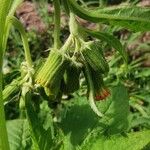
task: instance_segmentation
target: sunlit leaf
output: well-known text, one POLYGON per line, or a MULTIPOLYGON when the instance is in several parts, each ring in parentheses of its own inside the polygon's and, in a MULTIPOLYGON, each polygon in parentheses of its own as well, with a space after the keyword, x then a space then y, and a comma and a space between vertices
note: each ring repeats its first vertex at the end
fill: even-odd
POLYGON ((103 150, 118 150, 116 149, 123 150, 142 150, 148 150, 150 147, 150 132, 148 129, 147 131, 143 131, 139 132, 131 133, 123 135, 115 135, 110 137, 108 136, 101 136, 97 133, 96 132, 97 136, 92 137, 92 135, 81 147, 81 149, 88 150, 89 150, 89 148, 93 150, 98 150, 99 148, 103 150))
POLYGON ((74 13, 75 13, 80 17, 86 20, 88 20, 97 23, 101 22, 107 24, 113 25, 117 25, 122 27, 136 31, 149 31, 150 29, 150 9, 144 7, 144 8, 133 6, 129 6, 111 7, 105 8, 89 9, 84 9, 73 0, 68 0, 70 7, 74 13))
POLYGON ((32 148, 31 147, 31 138, 29 126, 28 121, 25 119, 19 119, 15 120, 7 121, 7 127, 9 142, 11 150, 19 150, 24 149, 24 150, 32 148))

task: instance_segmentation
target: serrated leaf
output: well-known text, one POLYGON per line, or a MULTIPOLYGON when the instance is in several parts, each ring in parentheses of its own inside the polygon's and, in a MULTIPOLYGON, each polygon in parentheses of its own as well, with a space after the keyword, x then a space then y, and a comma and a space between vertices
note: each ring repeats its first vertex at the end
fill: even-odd
POLYGON ((37 114, 34 109, 33 104, 31 101, 32 97, 31 99, 32 96, 30 92, 28 92, 27 94, 26 92, 25 98, 26 102, 26 106, 27 114, 31 129, 32 129, 32 132, 34 144, 36 148, 36 150, 48 150, 53 146, 53 142, 51 130, 49 127, 46 131, 43 127, 43 126, 40 121, 37 115, 37 114))
POLYGON ((61 121, 60 127, 64 133, 65 136, 69 136, 67 135, 70 134, 70 142, 71 142, 73 146, 77 146, 77 145, 81 144, 81 143, 84 139, 90 130, 92 130, 96 123, 97 125, 98 121, 98 117, 93 111, 90 107, 87 101, 87 99, 86 97, 82 97, 76 96, 73 100, 74 102, 69 108, 66 113, 66 116, 62 118, 62 123, 61 121))
POLYGON ((128 123, 129 107, 129 99, 128 95, 127 90, 121 83, 119 83, 111 89, 111 96, 104 101, 103 101, 98 104, 98 108, 105 114, 105 117, 101 119, 100 123, 101 122, 102 122, 107 126, 106 129, 108 134, 112 134, 119 133, 126 131, 128 127, 128 123))
POLYGON ((118 51, 124 60, 126 63, 127 61, 127 54, 121 43, 118 39, 111 35, 107 33, 101 32, 92 31, 87 29, 84 29, 86 33, 87 33, 92 36, 98 39, 102 40, 106 42, 116 50, 118 51))
POLYGON ((96 10, 84 9, 73 0, 68 0, 71 10, 75 13, 80 17, 86 20, 88 20, 97 23, 101 22, 107 24, 120 26, 129 29, 136 31, 149 31, 150 29, 150 9, 148 8, 142 7, 144 8, 134 6, 130 6, 112 7, 112 6, 109 8, 97 8, 96 10))
POLYGON ((148 150, 150 147, 150 130, 146 130, 148 131, 143 131, 139 132, 131 133, 124 135, 115 135, 110 137, 104 136, 99 136, 97 133, 97 136, 89 138, 80 148, 81 149, 88 150, 92 149, 93 150, 99 150, 99 147, 102 150, 121 150, 139 150, 144 149, 148 150))
POLYGON ((7 126, 8 136, 10 147, 11 150, 29 150, 31 147, 31 139, 30 134, 29 127, 28 123, 26 119, 19 119, 15 120, 7 121, 7 126))
POLYGON ((108 99, 104 101, 100 102, 97 102, 97 105, 100 110, 107 116, 101 119, 94 113, 88 104, 86 97, 78 97, 78 96, 74 98, 74 104, 72 104, 66 114, 66 117, 62 119, 60 126, 66 136, 70 133, 70 139, 73 146, 76 146, 81 144, 85 139, 91 135, 91 132, 96 132, 97 130, 103 134, 103 132, 107 132, 108 135, 112 135, 112 134, 124 132, 128 127, 128 117, 129 107, 127 90, 126 89, 123 85, 120 84, 113 87, 111 92, 112 96, 108 99))

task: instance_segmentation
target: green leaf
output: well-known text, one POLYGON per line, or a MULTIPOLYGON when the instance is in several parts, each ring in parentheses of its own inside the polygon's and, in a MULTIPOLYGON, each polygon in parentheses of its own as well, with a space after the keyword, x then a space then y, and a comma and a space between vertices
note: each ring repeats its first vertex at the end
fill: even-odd
POLYGON ((70 136, 70 141, 74 147, 80 144, 84 141, 84 139, 90 130, 92 130, 98 122, 99 117, 95 114, 89 105, 86 97, 82 97, 76 96, 74 97, 76 98, 72 99, 73 104, 69 104, 71 105, 65 107, 68 107, 66 114, 62 119, 61 124, 60 122, 60 127, 62 130, 65 136, 68 137, 69 134, 70 136))
POLYGON ((118 39, 111 35, 107 33, 101 32, 92 31, 87 29, 84 29, 86 33, 98 39, 102 40, 106 42, 111 46, 118 51, 124 60, 126 63, 127 61, 127 54, 121 43, 118 39))
POLYGON ((96 10, 84 9, 73 0, 68 0, 71 10, 80 17, 86 20, 88 20, 97 23, 101 22, 107 24, 120 26, 122 27, 136 31, 149 31, 150 29, 150 9, 144 7, 144 8, 133 6, 129 6, 111 7, 113 6, 106 8, 97 8, 96 10))
POLYGON ((7 16, 10 8, 11 0, 0 0, 0 9, 1 7, 0 12, 0 24, 1 36, 0 40, 1 39, 4 33, 3 30, 4 32, 4 30, 6 19, 7 16))
POLYGON ((26 103, 26 107, 28 119, 30 124, 30 126, 32 130, 34 145, 35 148, 36 146, 36 150, 48 150, 53 146, 53 142, 51 130, 49 127, 46 131, 43 127, 43 126, 40 121, 38 117, 32 102, 31 103, 32 97, 32 96, 30 92, 27 92, 25 96, 26 103))
POLYGON ((23 1, 24 0, 14 0, 11 5, 11 7, 9 11, 9 16, 13 16, 17 8, 23 1))
POLYGON ((130 133, 126 135, 119 135, 121 134, 111 136, 111 137, 104 136, 100 136, 97 132, 97 136, 94 137, 92 136, 82 145, 80 149, 88 150, 90 149, 95 150, 99 150, 100 147, 101 149, 102 150, 121 150, 139 150, 144 149, 146 150, 150 149, 150 130, 146 130, 148 131, 134 132, 136 133, 130 133))
POLYGON ((129 99, 128 95, 127 90, 121 83, 119 83, 111 89, 111 96, 109 97, 105 100, 101 102, 99 102, 98 107, 105 115, 105 117, 99 122, 103 122, 106 126, 107 134, 113 134, 120 133, 126 131, 128 127, 128 123, 129 107, 129 99))
POLYGON ((133 118, 130 124, 129 130, 130 129, 132 129, 136 127, 144 126, 148 128, 150 127, 150 116, 149 118, 147 117, 137 117, 136 119, 134 115, 133 118))
POLYGON ((129 107, 127 90, 126 89, 123 85, 119 84, 112 88, 111 93, 112 96, 110 98, 100 102, 97 102, 97 105, 101 112, 105 113, 105 117, 101 119, 94 113, 88 104, 86 97, 82 97, 76 96, 73 100, 74 103, 70 105, 65 117, 62 120, 60 127, 66 136, 70 133, 70 140, 73 146, 75 146, 79 145, 87 138, 92 135, 93 135, 92 132, 97 132, 98 130, 102 136, 104 131, 106 133, 109 135, 113 135, 112 134, 124 132, 128 127, 128 117, 129 107))
POLYGON ((5 36, 8 36, 8 32, 7 34, 6 32, 6 29, 3 28, 6 28, 6 17, 9 15, 13 16, 15 12, 17 7, 23 0, 13 0, 15 1, 7 0, 0 0, 0 9, 1 7, 0 12, 0 28, 1 30, 2 33, 0 33, 3 35, 4 32, 4 37, 2 38, 6 38, 5 36), (4 30, 5 30, 3 33, 2 30, 3 31, 4 30))
POLYGON ((62 137, 63 139, 62 138, 63 142, 61 145, 60 150, 76 150, 74 146, 73 146, 71 142, 71 138, 69 137, 71 137, 71 133, 67 134, 67 135, 62 137))
MULTIPOLYGON (((10 1, 9 6, 9 10, 8 8, 9 12, 7 15, 7 16, 10 15, 8 16, 13 16, 16 10, 19 5, 20 4, 22 4, 20 3, 24 1, 22 0, 12 0, 14 1, 10 1)), ((4 31, 5 35, 3 41, 3 51, 5 51, 7 43, 8 38, 11 25, 11 23, 10 25, 7 21, 7 19, 5 19, 6 23, 5 21, 5 27, 4 31)))
POLYGON ((69 15, 70 11, 69 9, 68 2, 67 0, 61 0, 61 2, 64 8, 65 12, 69 15))
POLYGON ((11 150, 22 150, 20 149, 26 150, 31 148, 31 140, 29 126, 28 121, 25 119, 19 119, 15 120, 7 121, 7 125, 8 137, 11 150))
POLYGON ((145 78, 150 76, 150 69, 148 68, 141 68, 138 73, 138 74, 134 76, 137 78, 141 78, 145 77, 145 78))

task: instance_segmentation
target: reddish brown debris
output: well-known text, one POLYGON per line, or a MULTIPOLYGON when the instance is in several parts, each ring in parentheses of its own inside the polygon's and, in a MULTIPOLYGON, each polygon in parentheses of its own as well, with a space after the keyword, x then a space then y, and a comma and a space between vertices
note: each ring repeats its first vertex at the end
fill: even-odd
POLYGON ((38 32, 42 33, 46 31, 46 26, 39 15, 38 16, 36 4, 32 3, 33 2, 25 1, 27 2, 23 2, 19 7, 16 12, 17 17, 18 17, 23 24, 27 30, 29 30, 33 29, 37 31, 38 32))
POLYGON ((150 0, 142 0, 139 4, 140 6, 149 7, 150 7, 150 0))
POLYGON ((95 100, 98 101, 105 100, 109 95, 110 97, 110 90, 106 88, 106 89, 103 88, 100 93, 97 93, 95 97, 95 100))
POLYGON ((150 43, 150 32, 147 32, 143 34, 141 40, 143 43, 148 42, 150 43))

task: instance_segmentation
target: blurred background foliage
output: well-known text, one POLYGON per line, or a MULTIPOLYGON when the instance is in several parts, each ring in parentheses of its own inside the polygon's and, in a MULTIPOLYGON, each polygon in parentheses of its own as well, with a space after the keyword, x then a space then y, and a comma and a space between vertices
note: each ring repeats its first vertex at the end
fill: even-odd
MULTIPOLYGON (((119 80, 126 86, 129 93, 130 114, 129 119, 130 124, 128 131, 139 131, 145 129, 150 129, 150 67, 150 32, 142 33, 133 33, 125 29, 119 28, 100 25, 100 29, 106 32, 108 32, 116 36, 122 43, 127 51, 129 60, 127 68, 122 61, 120 56, 107 44, 104 42, 99 41, 103 48, 104 52, 110 67, 110 70, 108 75, 105 79, 106 84, 111 87, 113 85, 119 80)), ((36 67, 48 56, 49 48, 53 46, 53 31, 54 27, 53 20, 53 8, 51 0, 33 0, 31 1, 25 1, 16 12, 16 16, 20 19, 26 29, 28 35, 28 39, 33 59, 36 67)), ((17 77, 20 73, 20 65, 24 60, 24 55, 20 37, 18 32, 12 27, 12 31, 9 37, 6 56, 5 54, 3 71, 4 73, 4 86, 10 83, 13 78, 17 77)), ((149 1, 143 0, 144 1, 138 0, 110 0, 106 1, 102 0, 98 1, 99 0, 78 0, 84 6, 97 6, 102 3, 107 6, 120 4, 121 2, 126 3, 134 4, 145 6, 150 6, 149 1)), ((7 119, 14 119, 18 118, 19 114, 19 107, 17 102, 19 98, 19 94, 17 95, 13 95, 11 99, 7 105, 5 105, 7 119)), ((63 112, 60 116, 66 112, 70 106, 65 102, 69 100, 71 106, 74 100, 85 95, 85 86, 83 77, 81 75, 81 89, 73 95, 64 96, 64 101, 62 106, 63 112)), ((61 41, 63 42, 69 34, 68 27, 68 18, 63 11, 62 13, 61 22, 61 41)), ((83 20, 79 19, 80 24, 89 28, 94 29, 99 29, 96 25, 83 20)), ((40 99, 37 95, 36 99, 40 99)), ((73 112, 76 110, 72 110, 73 112)))

